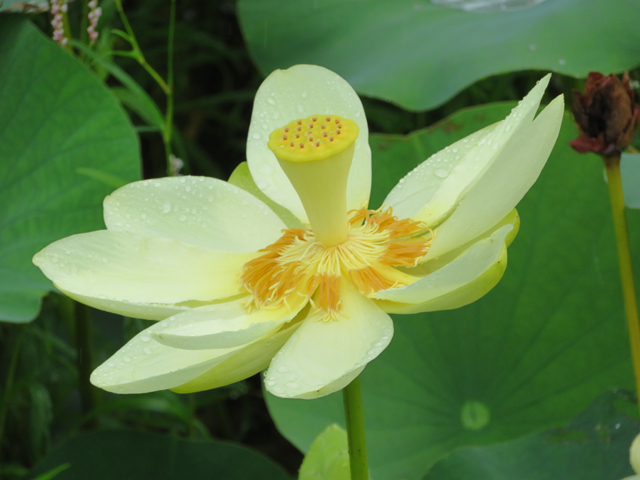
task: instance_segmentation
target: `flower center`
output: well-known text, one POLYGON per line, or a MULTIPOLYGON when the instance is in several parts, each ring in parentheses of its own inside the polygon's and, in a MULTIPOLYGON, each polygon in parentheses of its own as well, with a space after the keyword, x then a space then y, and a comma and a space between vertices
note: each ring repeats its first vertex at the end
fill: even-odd
POLYGON ((342 152, 352 146, 358 136, 359 128, 354 121, 335 115, 315 115, 307 118, 295 120, 281 128, 277 129, 270 134, 268 146, 276 155, 279 159, 294 162, 311 162, 326 159, 342 152))
POLYGON ((394 217, 390 209, 383 211, 362 209, 350 212, 349 229, 346 241, 338 245, 328 247, 317 240, 312 230, 301 228, 286 230, 278 241, 262 250, 263 255, 244 264, 240 280, 243 287, 251 294, 249 308, 277 308, 296 296, 302 296, 310 300, 315 308, 324 311, 323 320, 333 320, 337 318, 341 308, 340 290, 342 281, 350 281, 358 291, 365 295, 373 295, 379 290, 402 287, 412 283, 418 279, 393 267, 414 267, 426 254, 433 238, 432 232, 421 222, 394 217))
POLYGON ((271 133, 269 138, 268 147, 273 151, 280 165, 295 189, 303 205, 316 240, 328 247, 339 245, 347 240, 348 226, 346 195, 347 182, 359 129, 357 122, 334 115, 315 115, 307 118, 295 120, 271 133))

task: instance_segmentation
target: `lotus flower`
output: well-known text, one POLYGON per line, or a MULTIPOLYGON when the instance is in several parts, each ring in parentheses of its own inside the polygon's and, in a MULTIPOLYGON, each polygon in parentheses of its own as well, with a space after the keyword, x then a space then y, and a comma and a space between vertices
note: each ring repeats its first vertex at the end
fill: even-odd
POLYGON ((518 230, 519 218, 514 208, 538 177, 557 138, 563 113, 563 100, 559 96, 533 120, 550 76, 544 78, 505 120, 474 133, 429 158, 400 181, 377 211, 368 208, 371 167, 367 125, 360 99, 346 81, 327 69, 303 64, 269 75, 256 95, 247 145, 247 158, 251 176, 235 177, 244 189, 214 178, 180 177, 134 182, 115 191, 104 202, 106 230, 77 235, 55 242, 36 255, 34 261, 62 292, 79 301, 107 311, 159 321, 140 333, 94 372, 90 380, 98 387, 118 393, 138 393, 166 389, 182 392, 206 390, 239 381, 268 367, 264 382, 270 392, 280 397, 315 398, 342 389, 388 346, 394 331, 390 315, 458 308, 478 299, 495 286, 506 268, 507 247, 518 230))

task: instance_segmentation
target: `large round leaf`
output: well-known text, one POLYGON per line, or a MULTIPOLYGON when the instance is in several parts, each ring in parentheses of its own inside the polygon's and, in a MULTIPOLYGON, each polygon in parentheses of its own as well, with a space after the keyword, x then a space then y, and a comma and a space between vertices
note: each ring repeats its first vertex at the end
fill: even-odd
POLYGON ((15 16, 0 16, 0 148, 0 320, 19 322, 32 320, 38 312, 41 295, 54 287, 31 262, 32 256, 49 243, 72 234, 104 228, 102 220, 102 200, 118 185, 141 178, 138 140, 127 116, 109 90, 86 68, 58 45, 43 35, 26 18, 15 16))
MULTIPOLYGON (((421 479, 439 458, 465 445, 484 445, 506 440, 568 422, 606 388, 632 385, 629 348, 625 329, 612 223, 602 164, 598 157, 577 155, 566 143, 577 135, 571 119, 567 116, 553 153, 540 178, 519 206, 521 230, 509 251, 509 267, 499 285, 479 302, 457 310, 407 316, 394 315, 395 335, 390 347, 363 372, 363 390, 372 476, 378 480, 421 479)), ((395 182, 427 156, 470 132, 505 117, 511 105, 502 104, 463 110, 435 127, 406 137, 372 135, 371 140, 374 163, 374 202, 376 206, 395 182)), ((268 396, 269 408, 281 432, 302 450, 307 450, 312 441, 329 423, 344 424, 340 394, 313 401, 285 400, 268 396)), ((632 244, 640 245, 640 232, 634 232, 632 244)), ((631 221, 640 221, 640 215, 632 212, 631 221)))
POLYGON ((467 447, 436 464, 424 480, 547 480, 551 479, 574 480, 620 480, 633 474, 629 459, 629 447, 640 429, 639 422, 615 411, 614 402, 615 396, 607 394, 595 402, 587 411, 565 428, 530 435, 512 442, 484 447, 467 447))
POLYGON ((280 466, 256 452, 240 446, 222 442, 183 440, 175 437, 132 431, 102 431, 74 438, 56 449, 41 462, 30 475, 31 479, 60 465, 69 464, 68 468, 57 475, 55 480, 135 480, 215 479, 224 480, 245 480, 250 479, 273 480, 293 480, 280 466))
POLYGON ((265 75, 276 69, 302 63, 318 64, 333 70, 348 80, 358 92, 397 103, 408 109, 419 110, 435 107, 478 79, 494 74, 525 69, 543 69, 584 78, 589 71, 618 72, 640 65, 640 29, 636 28, 640 14, 640 3, 635 0, 550 0, 528 9, 493 13, 473 13, 431 4, 428 0, 325 0, 321 2, 314 0, 239 0, 239 14, 246 41, 259 67, 265 75))

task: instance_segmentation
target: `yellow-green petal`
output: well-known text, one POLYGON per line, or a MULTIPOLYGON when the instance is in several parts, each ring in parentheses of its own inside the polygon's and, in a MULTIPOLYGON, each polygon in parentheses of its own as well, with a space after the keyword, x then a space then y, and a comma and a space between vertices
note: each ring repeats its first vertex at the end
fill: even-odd
POLYGON ((478 241, 456 258, 432 273, 412 284, 405 287, 380 291, 375 294, 374 298, 386 301, 378 305, 386 311, 392 313, 414 313, 458 308, 473 302, 481 297, 497 284, 505 269, 507 260, 505 240, 513 229, 513 225, 504 225, 487 238, 478 241))
POLYGON ((124 232, 98 231, 68 237, 53 243, 34 256, 33 261, 58 288, 73 295, 138 304, 173 304, 192 300, 207 301, 231 297, 242 293, 237 280, 242 266, 257 254, 221 252, 198 247, 175 240, 144 237, 124 232))
POLYGON ((564 111, 563 98, 560 96, 550 103, 527 128, 521 129, 499 148, 500 154, 472 187, 449 218, 437 229, 435 238, 426 259, 435 258, 467 242, 489 228, 514 208, 537 179, 550 154, 558 135, 564 111))
POLYGON ((174 388, 197 377, 232 355, 244 347, 236 347, 228 349, 194 350, 183 350, 165 346, 151 338, 155 324, 136 336, 92 373, 90 380, 95 386, 111 392, 123 394, 138 393, 143 393, 174 388))
POLYGON ((332 321, 321 320, 324 312, 312 313, 301 325, 272 361, 265 379, 266 389, 277 396, 288 398, 315 398, 332 393, 341 389, 360 373, 364 367, 384 350, 391 340, 393 333, 393 324, 391 318, 376 306, 374 302, 361 295, 345 278, 342 283, 341 295, 342 303, 341 317, 332 321))
POLYGON ((212 178, 183 176, 141 181, 128 184, 109 195, 104 202, 104 212, 105 224, 109 230, 128 232, 149 237, 169 238, 204 248, 236 252, 251 252, 256 251, 276 241, 285 225, 269 207, 248 192, 226 182, 212 178))
POLYGON ((537 84, 504 121, 485 128, 461 140, 430 157, 402 180, 391 192, 384 204, 394 207, 394 212, 401 217, 408 217, 425 222, 433 228, 441 224, 456 208, 460 201, 503 153, 505 146, 529 127, 550 79, 549 74, 537 84))
POLYGON ((457 204, 459 198, 467 191, 469 187, 483 171, 484 166, 491 160, 491 156, 481 156, 482 147, 478 145, 499 124, 494 124, 478 131, 458 141, 433 155, 410 172, 393 188, 385 200, 383 205, 393 208, 394 214, 401 218, 407 218, 418 217, 432 228, 440 224, 451 212, 457 204))
POLYGON ((81 295, 58 287, 63 293, 79 302, 94 308, 129 317, 150 320, 162 320, 188 310, 192 308, 184 304, 174 304, 134 302, 81 295))
POLYGON ((301 324, 295 320, 284 325, 276 331, 241 349, 226 359, 192 380, 172 389, 178 393, 191 393, 216 388, 237 382, 261 372, 268 367, 272 359, 301 324))
POLYGON ((630 448, 630 462, 633 469, 636 474, 640 475, 640 435, 637 435, 633 441, 630 448))
POLYGON ((176 348, 192 350, 218 348, 229 348, 247 344, 263 336, 276 329, 283 323, 290 320, 297 315, 306 303, 306 299, 301 297, 274 309, 255 309, 250 311, 244 306, 247 302, 246 298, 230 302, 201 307, 176 315, 169 320, 158 325, 153 334, 153 338, 164 345, 176 348))

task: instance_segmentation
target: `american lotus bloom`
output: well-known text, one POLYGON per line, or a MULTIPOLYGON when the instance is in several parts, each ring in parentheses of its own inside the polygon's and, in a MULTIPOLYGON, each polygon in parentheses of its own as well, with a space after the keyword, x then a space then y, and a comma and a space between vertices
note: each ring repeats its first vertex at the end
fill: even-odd
POLYGON ((400 181, 377 211, 368 209, 371 169, 368 129, 361 102, 352 88, 336 74, 318 66, 301 65, 270 74, 256 95, 247 145, 247 161, 254 182, 273 209, 254 195, 227 182, 203 177, 178 177, 141 181, 122 187, 104 200, 106 230, 77 235, 55 242, 36 255, 34 261, 62 292, 90 306, 134 317, 158 321, 130 341, 92 374, 91 381, 100 388, 119 393, 138 393, 166 389, 190 393, 236 382, 267 368, 265 387, 276 396, 303 398, 320 397, 343 388, 388 346, 394 331, 389 313, 414 313, 457 308, 477 300, 495 286, 506 268, 506 248, 517 232, 519 220, 514 208, 537 178, 557 138, 563 112, 563 100, 559 96, 533 120, 549 78, 545 76, 505 120, 474 133, 429 158, 400 181))

